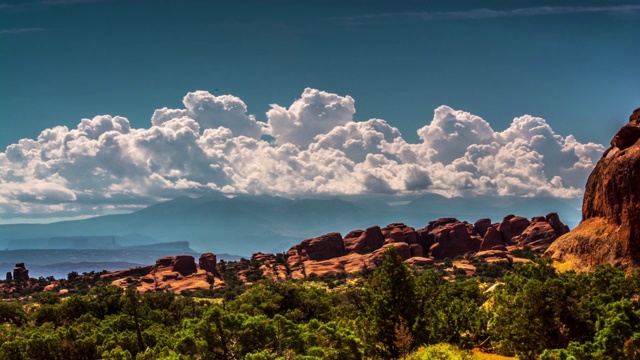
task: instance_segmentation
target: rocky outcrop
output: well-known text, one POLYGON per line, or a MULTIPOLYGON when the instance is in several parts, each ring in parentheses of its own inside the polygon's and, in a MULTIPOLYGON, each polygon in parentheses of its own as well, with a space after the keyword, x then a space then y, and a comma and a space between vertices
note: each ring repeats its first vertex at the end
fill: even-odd
POLYGON ((309 260, 314 260, 318 261, 325 260, 341 256, 346 254, 343 238, 340 233, 329 233, 319 237, 305 240, 300 244, 295 246, 297 253, 302 257, 309 260))
MULTIPOLYGON (((462 256, 468 257, 477 256, 490 261, 504 261, 508 258, 514 261, 526 261, 511 255, 510 250, 526 247, 530 247, 537 251, 543 251, 559 236, 569 230, 554 212, 545 216, 534 217, 531 221, 525 218, 512 215, 506 216, 500 224, 492 224, 490 219, 482 219, 473 224, 462 222, 454 218, 442 218, 431 222, 424 228, 418 230, 401 223, 394 223, 382 228, 376 226, 363 230, 353 230, 343 238, 337 233, 330 233, 316 238, 305 240, 301 244, 293 246, 286 254, 287 260, 288 277, 298 279, 314 274, 320 276, 344 272, 351 273, 378 266, 382 254, 388 247, 393 246, 402 259, 413 266, 425 266, 448 258, 452 259, 462 256)), ((254 260, 263 262, 268 265, 263 268, 263 273, 273 278, 281 278, 285 272, 284 268, 278 269, 274 263, 275 255, 258 253, 254 255, 254 260)))
POLYGON ((6 281, 12 281, 13 279, 12 274, 11 272, 7 272, 6 275, 6 281))
MULTIPOLYGON (((505 217, 501 223, 492 224, 490 219, 481 219, 472 224, 452 218, 443 218, 429 222, 427 226, 417 230, 402 223, 392 223, 383 228, 375 225, 364 230, 352 230, 344 238, 338 233, 331 233, 305 240, 289 249, 286 254, 271 254, 255 253, 250 260, 242 260, 251 266, 237 272, 238 278, 247 283, 256 280, 257 269, 263 276, 278 280, 361 272, 380 266, 383 252, 392 247, 406 263, 413 267, 423 267, 443 263, 446 258, 454 260, 454 267, 447 270, 453 275, 463 270, 469 274, 476 269, 468 263, 470 257, 482 258, 489 262, 502 261, 528 261, 514 256, 510 251, 528 245, 542 250, 557 237, 568 230, 555 213, 545 216, 536 217, 530 220, 512 215, 505 217), (465 260, 455 259, 464 256, 465 260)), ((157 259, 155 265, 140 267, 105 274, 101 276, 121 288, 136 285, 140 292, 169 291, 177 292, 199 289, 216 289, 225 285, 219 272, 227 272, 226 262, 217 262, 216 254, 210 253, 200 255, 197 265, 193 256, 187 255, 170 256, 157 259)))
POLYGON ((221 277, 219 273, 216 266, 217 262, 217 258, 215 254, 208 252, 210 253, 205 253, 200 256, 198 263, 199 268, 212 274, 217 277, 221 277))
POLYGON ((385 240, 384 244, 395 243, 404 243, 413 244, 417 243, 417 235, 415 229, 406 225, 402 223, 393 223, 388 225, 382 230, 385 240))
POLYGON ((491 250, 495 247, 500 246, 504 246, 505 242, 502 238, 501 232, 497 229, 497 226, 492 226, 487 228, 481 244, 479 251, 484 251, 491 250))
POLYGON ((490 219, 488 218, 478 219, 474 224, 474 228, 477 233, 482 237, 484 237, 487 231, 491 226, 492 224, 490 219))
POLYGON ((13 271, 13 280, 18 281, 28 281, 29 279, 28 271, 26 268, 24 263, 17 263, 14 268, 13 271))
POLYGON ((640 266, 640 107, 632 113, 627 125, 623 126, 611 141, 611 145, 599 160, 587 181, 583 202, 582 213, 583 219, 579 226, 561 237, 547 250, 546 255, 567 267, 582 270, 590 270, 603 263, 609 263, 631 269, 640 266))
POLYGON ((458 256, 462 256, 469 253, 473 253, 479 250, 482 240, 473 227, 469 227, 470 224, 461 222, 452 222, 436 228, 429 233, 433 236, 434 242, 430 249, 430 254, 436 259, 441 259, 448 258, 452 259, 458 256))
POLYGON ((511 242, 520 247, 528 247, 536 251, 544 251, 559 237, 570 231, 559 219, 557 213, 551 213, 544 217, 539 217, 533 218, 529 226, 519 235, 513 237, 511 242))
POLYGON ((369 253, 378 249, 384 244, 385 238, 380 227, 378 226, 373 226, 363 231, 359 230, 353 231, 346 235, 344 239, 344 248, 347 253, 355 252, 361 254, 369 253))
POLYGON ((190 255, 177 255, 172 265, 173 269, 172 270, 179 273, 184 276, 192 274, 198 271, 196 266, 194 257, 190 255))
MULTIPOLYGON (((259 268, 263 276, 274 279, 286 279, 290 277, 290 273, 289 269, 286 264, 284 257, 282 257, 282 254, 277 255, 260 253, 257 253, 252 256, 251 261, 256 262, 260 264, 259 268)), ((246 272, 245 272, 239 274, 239 276, 242 280, 243 276, 246 280, 246 272)))
POLYGON ((507 244, 512 244, 513 237, 520 235, 530 224, 529 220, 523 217, 512 215, 507 215, 499 226, 498 229, 502 236, 503 241, 507 244))
POLYGON ((101 274, 101 278, 108 279, 115 285, 122 287, 127 287, 133 284, 137 286, 138 291, 143 292, 169 291, 180 292, 185 290, 210 289, 224 286, 224 282, 220 277, 216 263, 216 255, 212 253, 205 253, 200 258, 197 265, 193 256, 189 255, 181 255, 164 257, 157 259, 155 265, 140 267, 101 274))

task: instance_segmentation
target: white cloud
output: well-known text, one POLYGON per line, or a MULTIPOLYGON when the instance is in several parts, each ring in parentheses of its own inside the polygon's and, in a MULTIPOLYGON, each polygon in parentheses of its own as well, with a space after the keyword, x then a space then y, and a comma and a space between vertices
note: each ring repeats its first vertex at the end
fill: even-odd
POLYGON ((546 196, 573 197, 580 195, 587 176, 604 149, 603 145, 578 142, 574 137, 557 135, 544 119, 526 115, 516 118, 506 130, 496 131, 481 117, 445 106, 436 109, 432 120, 418 130, 420 143, 408 143, 397 129, 381 119, 353 122, 354 98, 306 88, 300 98, 287 108, 275 104, 266 114, 267 123, 255 120, 241 99, 230 95, 214 96, 204 91, 189 92, 184 99, 185 109, 161 109, 154 111, 150 128, 133 128, 125 117, 104 115, 82 120, 74 129, 60 126, 45 130, 35 139, 24 139, 7 147, 0 157, 0 211, 14 215, 39 212, 77 214, 135 207, 186 194, 202 194, 213 191, 236 193, 295 195, 310 194, 405 193, 435 192, 447 195, 546 196), (261 139, 262 134, 271 134, 276 142, 261 139))
POLYGON ((33 27, 31 28, 24 28, 4 29, 0 29, 0 35, 4 35, 19 34, 23 33, 38 32, 46 30, 42 28, 33 27))
POLYGON ((268 123, 271 130, 271 134, 279 144, 290 143, 305 148, 311 143, 316 135, 326 134, 337 126, 345 125, 351 121, 355 112, 354 99, 349 96, 341 96, 309 88, 305 88, 301 98, 293 102, 288 109, 276 104, 271 105, 272 109, 267 112, 268 123))
POLYGON ((185 117, 189 117, 197 121, 202 129, 224 127, 231 130, 234 135, 239 136, 241 135, 258 138, 266 131, 266 124, 256 121, 255 117, 251 115, 247 115, 247 106, 240 98, 230 95, 215 96, 206 91, 195 91, 187 94, 183 99, 183 103, 186 109, 172 109, 164 108, 156 110, 153 115, 151 120, 153 125, 159 125, 170 120, 185 117))
POLYGON ((522 17, 547 16, 577 14, 637 14, 640 10, 640 5, 632 5, 590 6, 543 6, 523 8, 506 9, 500 10, 485 8, 477 8, 458 11, 442 12, 419 11, 399 12, 360 15, 338 18, 350 24, 365 24, 393 21, 405 21, 409 20, 422 21, 453 20, 469 20, 501 18, 522 17))

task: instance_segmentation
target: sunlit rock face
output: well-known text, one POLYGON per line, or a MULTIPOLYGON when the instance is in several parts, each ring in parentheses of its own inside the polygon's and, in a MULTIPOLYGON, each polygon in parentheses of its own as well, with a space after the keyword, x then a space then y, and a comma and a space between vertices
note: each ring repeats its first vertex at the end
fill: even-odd
POLYGON ((586 186, 582 211, 583 219, 579 226, 559 239, 547 250, 546 254, 559 262, 580 270, 590 270, 603 263, 609 263, 627 268, 634 268, 640 266, 640 141, 640 107, 630 116, 629 123, 621 128, 611 141, 611 147, 606 150, 589 177, 586 186))
MULTIPOLYGON (((274 278, 288 278, 299 279, 311 276, 337 275, 341 273, 352 273, 374 268, 380 264, 382 253, 390 247, 394 247, 402 259, 412 266, 417 267, 432 265, 436 262, 442 262, 446 259, 479 257, 489 262, 504 261, 528 261, 517 257, 517 251, 527 247, 537 252, 544 252, 552 242, 569 230, 555 212, 530 219, 508 214, 500 223, 492 224, 490 219, 484 218, 472 224, 453 218, 442 218, 429 222, 426 227, 417 230, 402 223, 392 223, 383 228, 376 226, 363 230, 350 231, 343 239, 339 233, 331 233, 305 240, 288 251, 285 256, 288 266, 280 266, 272 254, 255 254, 253 260, 263 263, 263 273, 274 278), (272 271, 274 265, 279 267, 277 271, 272 271)), ((457 267, 464 265, 458 262, 457 267)))

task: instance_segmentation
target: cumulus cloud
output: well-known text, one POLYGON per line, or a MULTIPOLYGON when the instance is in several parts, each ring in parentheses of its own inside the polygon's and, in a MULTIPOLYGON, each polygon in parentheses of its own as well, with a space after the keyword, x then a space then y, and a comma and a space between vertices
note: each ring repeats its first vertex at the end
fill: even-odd
POLYGON ((434 192, 450 196, 478 195, 575 197, 580 195, 587 176, 604 149, 603 145, 579 142, 575 137, 556 134, 544 119, 528 115, 515 118, 507 129, 496 131, 481 117, 445 106, 435 109, 432 120, 418 130, 419 143, 407 143, 398 129, 381 119, 354 122, 354 98, 306 88, 301 96, 287 107, 275 105, 266 113, 266 122, 258 121, 241 99, 230 95, 215 96, 205 91, 189 92, 183 99, 184 109, 163 108, 154 111, 149 128, 132 128, 128 120, 120 116, 102 115, 83 120, 73 129, 61 126, 43 130, 36 139, 23 139, 0 153, 0 211, 15 215, 35 212, 78 213, 121 208, 133 208, 182 195, 197 195, 215 191, 230 193, 271 194, 294 196, 307 194, 416 193, 434 192), (272 135, 272 142, 261 135, 272 135))
POLYGON ((355 112, 354 99, 349 96, 342 96, 306 87, 300 99, 294 101, 288 109, 276 104, 271 105, 272 109, 267 112, 268 123, 270 127, 271 134, 279 144, 290 143, 304 147, 308 146, 313 140, 318 135, 327 133, 337 126, 344 125, 352 121, 355 112))
POLYGON ((183 117, 188 117, 196 120, 202 129, 224 127, 232 131, 234 135, 239 136, 243 135, 258 138, 266 131, 266 124, 256 121, 255 116, 247 114, 247 106, 240 98, 230 95, 215 96, 206 91, 196 91, 188 93, 183 99, 183 103, 186 109, 172 109, 164 108, 156 110, 153 115, 151 120, 153 125, 159 125, 172 119, 183 117))

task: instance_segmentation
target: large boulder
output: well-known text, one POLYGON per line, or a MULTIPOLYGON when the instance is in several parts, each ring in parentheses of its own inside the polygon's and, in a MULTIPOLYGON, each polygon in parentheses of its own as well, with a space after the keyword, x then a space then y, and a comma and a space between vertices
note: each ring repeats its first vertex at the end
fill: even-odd
POLYGON ((219 277, 220 276, 218 271, 216 267, 217 263, 217 258, 215 254, 208 252, 210 253, 205 253, 201 255, 198 262, 199 268, 219 277))
POLYGON ((393 223, 386 226, 382 231, 385 238, 385 244, 403 242, 409 244, 413 244, 417 243, 417 235, 415 229, 406 225, 402 223, 393 223))
POLYGON ((305 240, 301 244, 294 246, 296 252, 306 260, 312 260, 321 261, 345 255, 346 253, 343 239, 340 233, 329 233, 319 237, 305 240))
POLYGON ((512 244, 512 238, 519 235, 528 227, 530 223, 528 219, 520 216, 511 215, 507 215, 499 226, 499 230, 502 236, 503 241, 508 244, 512 244))
POLYGON ((557 239, 545 253, 558 262, 565 263, 565 267, 573 267, 579 270, 590 270, 603 263, 609 263, 627 268, 634 268, 640 266, 640 142, 640 107, 632 113, 627 125, 621 128, 611 141, 611 147, 607 149, 588 178, 584 195, 582 211, 583 220, 575 229, 557 239))
POLYGON ((563 235, 569 231, 568 227, 560 221, 558 214, 554 212, 549 214, 545 217, 537 217, 533 218, 529 226, 519 235, 512 237, 512 243, 520 247, 528 247, 536 251, 545 251, 559 236, 563 235))
POLYGON ((173 271, 177 272, 184 276, 198 272, 196 266, 194 257, 190 255, 177 255, 173 267, 173 271))
POLYGON ((473 226, 469 227, 470 224, 459 222, 452 222, 436 228, 429 234, 433 236, 434 242, 430 249, 431 256, 437 259, 451 258, 452 259, 458 256, 462 256, 468 253, 474 253, 479 250, 482 240, 473 231, 473 226))
POLYGON ((492 250, 494 247, 504 245, 500 231, 495 226, 489 226, 486 230, 481 244, 479 250, 480 251, 492 250))
POLYGON ((424 255, 422 246, 418 244, 411 244, 410 247, 411 257, 423 257, 423 255, 424 255))
POLYGON ((482 237, 484 237, 488 229, 488 228, 492 226, 491 220, 488 218, 484 218, 477 220, 474 224, 474 228, 478 234, 482 237))
POLYGON ((384 244, 385 240, 384 236, 379 226, 373 226, 363 231, 359 230, 353 231, 346 235, 344 239, 344 247, 346 252, 349 253, 354 252, 362 254, 369 253, 378 249, 384 244))
POLYGON ((183 277, 184 276, 198 272, 196 266, 194 257, 190 255, 178 255, 176 256, 169 256, 160 258, 156 260, 156 264, 153 270, 160 270, 164 271, 168 270, 180 273, 183 277))

